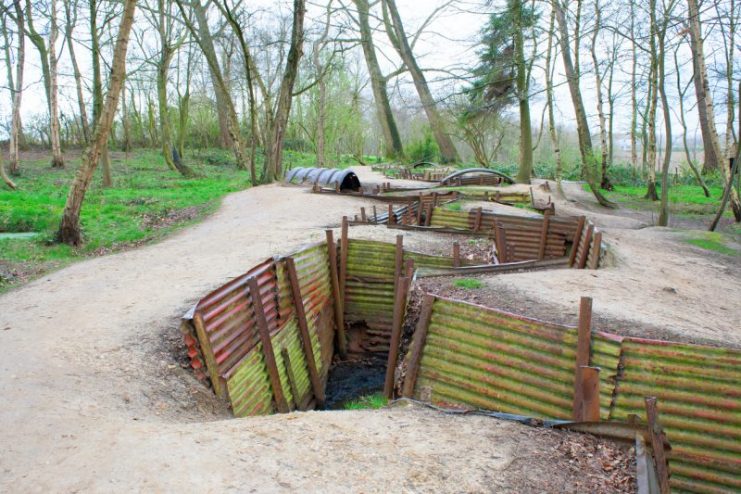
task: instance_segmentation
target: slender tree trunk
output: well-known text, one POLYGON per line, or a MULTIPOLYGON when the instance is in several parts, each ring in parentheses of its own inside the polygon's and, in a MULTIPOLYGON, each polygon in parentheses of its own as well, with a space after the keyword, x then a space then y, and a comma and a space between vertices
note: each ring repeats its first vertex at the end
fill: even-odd
POLYGON ((665 139, 665 150, 662 168, 661 183, 661 198, 660 207, 659 226, 668 226, 669 214, 668 208, 669 188, 669 168, 671 160, 673 139, 672 133, 670 109, 665 86, 665 56, 666 44, 665 40, 668 22, 671 12, 664 12, 662 23, 658 36, 659 47, 658 54, 658 88, 662 102, 665 139))
POLYGON ((631 163, 634 169, 638 167, 637 144, 637 116, 638 112, 637 91, 637 49, 635 27, 635 0, 630 0, 630 19, 631 41, 632 66, 631 69, 631 126, 630 130, 631 150, 631 163))
POLYGON ((404 154, 402 142, 391 107, 387 89, 387 82, 383 75, 377 58, 369 21, 369 5, 367 0, 353 0, 358 12, 358 25, 361 38, 361 43, 371 83, 378 121, 384 138, 385 148, 385 155, 390 158, 402 158, 404 154))
POLYGON ((17 189, 16 185, 11 179, 6 172, 4 163, 3 162, 2 153, 0 150, 0 178, 9 188, 13 190, 17 189))
POLYGON ((126 93, 126 85, 124 84, 121 90, 121 101, 122 105, 121 112, 121 116, 123 128, 123 133, 122 150, 128 155, 132 148, 131 125, 129 111, 127 104, 126 93))
POLYGON ((56 43, 58 35, 57 10, 57 0, 51 0, 50 6, 51 14, 50 32, 48 53, 49 63, 50 105, 50 129, 52 152, 52 168, 64 168, 64 161, 61 146, 58 103, 58 75, 57 64, 56 43))
POLYGON ((648 130, 648 143, 647 162, 648 166, 647 189, 645 198, 655 201, 659 199, 656 188, 656 162, 657 158, 656 143, 656 114, 658 103, 658 59, 656 38, 657 34, 657 29, 655 13, 656 11, 656 0, 650 0, 649 15, 650 13, 650 54, 649 89, 649 97, 650 101, 647 120, 648 130))
POLYGON ((559 0, 552 0, 552 4, 556 10, 556 15, 560 36, 561 51, 568 84, 575 112, 581 157, 585 177, 594 196, 602 206, 614 208, 615 204, 605 198, 599 190, 594 177, 594 159, 590 133, 587 118, 579 85, 579 78, 571 58, 571 52, 569 44, 569 32, 564 9, 559 0))
POLYGON ((447 132, 445 122, 438 110, 436 102, 431 93, 423 72, 417 63, 403 27, 402 21, 394 0, 382 0, 385 25, 388 36, 410 73, 421 102, 426 114, 431 129, 439 148, 442 161, 446 163, 460 162, 459 156, 450 136, 447 132))
MULTIPOLYGON (((705 163, 703 171, 717 169, 720 159, 723 155, 721 151, 714 120, 714 105, 708 82, 707 71, 704 59, 704 51, 699 10, 697 0, 687 0, 688 5, 690 40, 695 68, 695 84, 705 153, 705 163)), ((731 186, 730 197, 731 208, 737 222, 741 222, 741 202, 735 188, 731 186)), ((724 164, 720 167, 726 184, 731 179, 729 167, 724 164)))
MULTIPOLYGON (((97 23, 98 0, 89 0, 91 44, 91 59, 93 71, 93 81, 92 85, 93 101, 93 126, 97 126, 97 122, 100 117, 103 106, 103 85, 100 58, 100 46, 99 37, 100 35, 97 23)), ((99 158, 102 163, 102 183, 105 188, 112 187, 112 178, 110 158, 108 150, 108 141, 106 138, 99 153, 99 158)))
POLYGON ((79 66, 74 48, 73 30, 77 20, 77 4, 72 5, 70 0, 63 0, 65 11, 65 32, 66 42, 73 70, 80 114, 80 121, 82 128, 83 140, 85 145, 89 144, 90 135, 90 131, 82 84, 82 75, 79 66))
POLYGON ((595 76, 595 85, 597 101, 597 109, 599 121, 601 154, 601 179, 600 188, 607 190, 613 189, 608 176, 608 154, 607 131, 607 124, 604 109, 602 85, 603 86, 602 76, 596 50, 597 41, 601 24, 601 12, 599 0, 595 0, 595 24, 592 35, 591 44, 591 53, 595 76))
POLYGON ((266 144, 266 155, 265 159, 266 169, 266 174, 263 178, 267 181, 279 180, 282 175, 282 153, 283 141, 291 106, 293 88, 298 72, 298 65, 303 52, 305 5, 305 0, 293 0, 293 20, 290 46, 278 97, 278 103, 270 130, 270 137, 266 144))
POLYGON ((126 73, 125 63, 130 31, 133 23, 136 4, 136 0, 126 0, 115 46, 109 83, 109 88, 104 108, 96 123, 93 139, 83 155, 82 163, 70 188, 59 229, 57 239, 61 242, 76 246, 82 243, 82 234, 80 224, 80 214, 85 195, 91 181, 99 159, 99 155, 108 138, 126 73))
POLYGON ((556 126, 554 110, 553 85, 553 70, 555 70, 555 64, 553 58, 553 52, 554 50, 553 41, 555 34, 555 22, 556 14, 555 7, 552 6, 551 15, 549 25, 547 51, 545 68, 546 82, 546 93, 548 112, 548 124, 550 137, 556 165, 555 170, 555 178, 557 186, 557 190, 561 197, 565 196, 562 185, 562 180, 563 172, 561 155, 559 138, 556 126))
POLYGON ((14 7, 16 19, 17 37, 18 48, 16 55, 16 73, 14 81, 11 65, 10 46, 7 28, 3 33, 5 38, 7 71, 8 81, 12 96, 12 110, 11 125, 9 137, 9 170, 11 175, 18 175, 20 172, 20 158, 19 154, 22 138, 22 126, 20 113, 22 101, 25 57, 24 14, 19 0, 14 0, 14 7))
POLYGON ((525 61, 522 14, 522 0, 512 0, 510 4, 515 25, 514 34, 514 42, 517 72, 516 79, 520 118, 520 159, 517 179, 519 183, 529 184, 532 173, 533 159, 532 135, 529 100, 529 85, 527 65, 525 61))

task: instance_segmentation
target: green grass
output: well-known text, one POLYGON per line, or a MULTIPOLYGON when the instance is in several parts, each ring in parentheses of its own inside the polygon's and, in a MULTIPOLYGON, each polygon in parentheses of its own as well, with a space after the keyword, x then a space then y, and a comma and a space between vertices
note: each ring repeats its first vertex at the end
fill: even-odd
MULTIPOLYGON (((198 174, 197 178, 186 179, 168 169, 159 153, 152 150, 136 150, 127 160, 122 153, 112 153, 113 188, 102 188, 99 169, 86 195, 81 217, 85 243, 79 250, 52 242, 60 220, 70 183, 79 164, 79 159, 69 160, 65 170, 57 171, 49 167, 48 158, 22 162, 20 177, 14 178, 20 190, 0 189, 0 232, 40 232, 39 237, 28 239, 0 239, 0 264, 24 263, 36 266, 47 263, 55 267, 86 256, 117 250, 160 238, 176 229, 200 219, 217 208, 222 197, 228 193, 249 187, 249 178, 246 172, 236 169, 226 153, 219 150, 209 153, 186 154, 185 161, 198 174)), ((4 286, 0 276, 0 290, 4 286)))
POLYGON ((363 396, 359 398, 350 401, 344 404, 344 410, 377 409, 381 408, 387 405, 388 401, 381 393, 375 393, 375 394, 363 396))
POLYGON ((731 256, 736 256, 741 255, 740 251, 727 245, 724 237, 722 234, 715 232, 704 232, 700 238, 690 238, 686 239, 686 242, 693 245, 704 249, 731 256))
MULTIPOLYGON (((672 185, 669 191, 669 202, 671 210, 675 213, 687 215, 705 215, 715 213, 720 204, 723 191, 723 187, 716 185, 709 185, 710 197, 705 197, 701 188, 695 185, 672 185)), ((606 193, 608 198, 633 209, 658 209, 660 201, 652 201, 644 197, 647 189, 645 185, 636 186, 632 185, 617 185, 614 190, 606 193)), ((589 191, 588 185, 583 184, 584 190, 589 191)), ((725 215, 731 214, 730 209, 726 209, 725 215)), ((661 191, 659 186, 657 193, 660 197, 661 191)))
POLYGON ((459 202, 454 202, 444 205, 444 209, 449 211, 458 212, 462 211, 462 204, 459 202))
POLYGON ((480 289, 485 285, 481 281, 477 279, 467 278, 460 278, 462 279, 457 279, 453 281, 453 286, 458 288, 469 289, 480 289))

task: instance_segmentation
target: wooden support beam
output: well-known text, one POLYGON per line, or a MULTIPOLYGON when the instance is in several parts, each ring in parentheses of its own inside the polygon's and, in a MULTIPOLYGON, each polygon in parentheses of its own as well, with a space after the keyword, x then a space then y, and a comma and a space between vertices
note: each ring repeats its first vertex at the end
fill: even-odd
POLYGON ((548 232, 550 224, 550 217, 546 215, 543 219, 543 223, 540 240, 539 249, 538 260, 543 260, 545 256, 546 245, 548 240, 548 232))
POLYGON ((390 202, 388 205, 388 214, 387 223, 389 226, 396 223, 394 217, 393 205, 390 202))
POLYGON ((344 318, 344 301, 339 281, 337 258, 337 247, 334 240, 332 229, 325 230, 327 243, 329 261, 330 275, 330 280, 332 288, 334 303, 336 329, 338 350, 341 357, 346 359, 346 349, 347 345, 346 340, 344 318))
POLYGON ((375 205, 373 205, 373 213, 374 223, 377 224, 378 222, 377 209, 375 205))
POLYGON ((256 278, 252 277, 248 279, 248 285, 257 324, 258 332, 262 346, 264 359, 276 406, 280 413, 285 413, 289 412, 289 408, 284 396, 281 382, 267 321, 257 280, 256 278))
POLYGON ((401 276, 403 265, 403 235, 396 235, 395 258, 394 285, 394 296, 396 296, 398 289, 398 280, 401 276))
POLYGON ((284 346, 281 350, 281 355, 286 375, 291 392, 292 400, 288 403, 290 412, 297 408, 302 411, 300 403, 299 391, 298 391, 296 378, 294 374, 290 357, 288 350, 284 346))
POLYGON ((393 311, 392 328, 389 349, 384 387, 384 396, 392 400, 394 396, 394 382, 396 366, 398 358, 399 348, 404 319, 406 300, 406 296, 409 286, 410 280, 407 276, 398 277, 393 311))
POLYGON ((648 430, 654 455, 659 484, 659 489, 661 494, 670 494, 670 489, 669 480, 670 476, 664 444, 665 440, 665 436, 659 423, 656 397, 645 397, 645 404, 648 426, 648 430))
POLYGON ((419 225, 421 224, 422 213, 423 207, 423 196, 420 192, 417 204, 416 224, 419 225))
POLYGON ((581 216, 578 221, 574 236, 572 243, 572 249, 569 258, 569 266, 573 266, 575 262, 577 253, 583 230, 586 220, 586 216, 581 216))
POLYGON ((602 234, 601 230, 594 233, 593 244, 595 250, 592 257, 592 261, 588 267, 591 269, 597 269, 599 265, 599 258, 601 254, 602 234))
POLYGON ((575 422, 584 421, 583 411, 584 409, 584 399, 582 371, 583 367, 589 366, 591 342, 592 297, 581 297, 580 304, 578 329, 577 338, 577 347, 574 384, 574 395, 572 411, 572 417, 575 422))
POLYGON ((497 256, 500 263, 505 263, 509 260, 508 256, 506 238, 505 230, 501 225, 495 224, 495 243, 497 251, 497 256))
POLYGON ((413 336, 413 340, 409 352, 409 358, 407 366, 405 379, 403 385, 402 396, 409 398, 413 397, 418 373, 422 355, 425 344, 435 298, 432 294, 425 294, 422 302, 420 316, 413 336))
POLYGON ((291 288, 293 302, 298 324, 300 338, 302 343, 303 351, 306 362, 312 389, 318 407, 323 408, 325 399, 324 391, 316 364, 315 356, 312 345, 308 322, 306 315, 297 272, 294 259, 288 256, 285 260, 291 288))
POLYGON ((194 323, 199 342, 200 342, 209 376, 216 395, 223 399, 227 399, 227 388, 223 378, 219 375, 218 366, 216 362, 214 353, 210 343, 202 316, 200 312, 196 311, 194 315, 194 323))
POLYGON ((586 234, 584 239, 582 252, 577 261, 577 267, 582 270, 586 264, 591 245, 592 236, 594 231, 594 225, 590 224, 587 228, 586 234))
POLYGON ((581 369, 581 380, 583 401, 582 416, 583 421, 596 422, 600 422, 600 395, 599 391, 600 383, 599 375, 600 367, 583 366, 581 369))
POLYGON ((361 217, 361 221, 364 223, 368 223, 366 214, 365 207, 361 207, 360 209, 361 217))
POLYGON ((474 229, 473 227, 474 232, 478 232, 480 230, 482 221, 482 208, 481 207, 477 208, 476 213, 474 224, 474 229))
POLYGON ((460 257, 460 246, 459 242, 455 241, 453 244, 453 267, 457 268, 461 266, 460 257))

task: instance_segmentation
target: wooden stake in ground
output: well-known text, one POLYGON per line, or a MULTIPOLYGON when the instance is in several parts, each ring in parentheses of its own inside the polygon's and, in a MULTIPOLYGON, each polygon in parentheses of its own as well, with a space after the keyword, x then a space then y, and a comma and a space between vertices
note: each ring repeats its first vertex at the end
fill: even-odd
POLYGON ((91 144, 84 152, 82 162, 69 191, 56 240, 76 247, 82 243, 82 233, 79 220, 83 201, 100 157, 101 151, 107 142, 126 73, 125 62, 130 33, 133 22, 137 0, 126 0, 114 52, 110 78, 110 84, 104 109, 96 124, 94 135, 91 144))

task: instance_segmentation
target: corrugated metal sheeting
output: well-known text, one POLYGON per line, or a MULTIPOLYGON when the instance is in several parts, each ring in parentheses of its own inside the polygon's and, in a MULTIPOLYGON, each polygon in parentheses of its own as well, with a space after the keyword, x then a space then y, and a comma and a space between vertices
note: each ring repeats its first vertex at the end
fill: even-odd
MULTIPOLYGON (((262 314, 266 320, 283 395, 290 408, 303 408, 309 405, 312 391, 304 348, 299 334, 298 323, 285 258, 268 259, 246 273, 215 290, 199 301, 195 309, 194 319, 200 345, 216 393, 230 400, 235 416, 243 416, 270 413, 274 411, 272 402, 275 390, 271 387, 263 346, 258 333, 258 315, 248 286, 251 279, 257 279, 262 302, 262 314)), ((326 242, 307 247, 290 256, 294 261, 303 304, 306 314, 312 351, 320 375, 326 378, 333 351, 334 320, 329 275, 329 263, 326 242)))
MULTIPOLYGON (((700 492, 739 492, 741 486, 741 351, 704 346, 627 338, 603 332, 592 332, 590 365, 600 367, 600 415, 601 419, 628 420, 633 414, 645 419, 644 396, 658 397, 660 419, 672 448, 670 459, 672 488, 677 491, 700 492)), ((576 328, 550 324, 462 302, 437 298, 433 304, 414 389, 415 397, 443 404, 462 404, 475 407, 542 418, 568 419, 572 416, 576 347, 576 328)), ((414 347, 421 339, 415 334, 414 347)))

